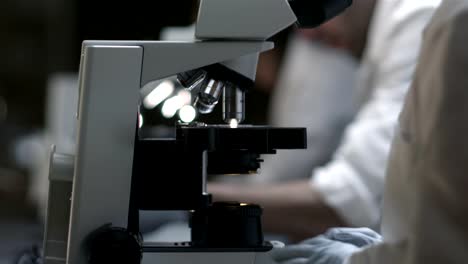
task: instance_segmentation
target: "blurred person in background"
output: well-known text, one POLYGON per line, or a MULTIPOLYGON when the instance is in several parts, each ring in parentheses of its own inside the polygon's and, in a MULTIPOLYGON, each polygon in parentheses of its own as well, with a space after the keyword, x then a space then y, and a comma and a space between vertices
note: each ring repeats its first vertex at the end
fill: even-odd
POLYGON ((32 243, 41 241, 41 228, 37 223, 34 202, 28 199, 28 186, 30 179, 29 165, 33 163, 32 158, 37 150, 34 138, 41 133, 43 125, 43 102, 45 97, 46 67, 47 56, 46 51, 46 35, 48 8, 46 1, 31 1, 20 0, 16 1, 0 1, 0 33, 0 54, 2 58, 0 65, 0 263, 12 263, 16 255, 25 247, 32 243), (22 150, 28 150, 18 157, 17 147, 21 145, 22 150))
POLYGON ((332 226, 366 226, 376 229, 380 221, 380 214, 384 183, 384 174, 394 129, 413 75, 420 48, 422 32, 440 1, 434 0, 356 0, 350 9, 340 16, 315 30, 308 32, 310 37, 330 46, 349 50, 360 62, 355 89, 359 96, 356 101, 359 106, 359 111, 353 122, 346 129, 343 140, 329 163, 313 170, 310 179, 292 181, 279 184, 248 185, 244 184, 212 184, 207 187, 217 200, 236 200, 259 203, 264 207, 264 228, 270 232, 286 234, 293 240, 299 240, 320 233, 332 226))
POLYGON ((307 127, 308 150, 283 150, 274 155, 264 155, 260 175, 252 177, 248 176, 244 180, 266 183, 287 181, 307 178, 312 169, 328 162, 339 143, 345 126, 351 121, 356 111, 353 99, 355 93, 353 88, 357 67, 357 61, 346 50, 327 47, 311 39, 301 30, 294 32, 288 42, 286 51, 281 66, 277 84, 272 92, 268 114, 269 118, 268 124, 277 127, 307 127))

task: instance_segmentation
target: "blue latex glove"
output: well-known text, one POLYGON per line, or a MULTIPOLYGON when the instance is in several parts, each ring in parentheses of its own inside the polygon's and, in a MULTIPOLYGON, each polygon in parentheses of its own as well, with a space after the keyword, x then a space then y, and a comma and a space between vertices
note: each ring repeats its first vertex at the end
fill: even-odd
POLYGON ((284 248, 276 249, 272 252, 272 257, 277 263, 286 264, 342 264, 350 256, 364 247, 381 242, 382 240, 381 236, 370 229, 364 228, 336 228, 328 230, 325 234, 306 240, 296 245, 288 246, 284 248))

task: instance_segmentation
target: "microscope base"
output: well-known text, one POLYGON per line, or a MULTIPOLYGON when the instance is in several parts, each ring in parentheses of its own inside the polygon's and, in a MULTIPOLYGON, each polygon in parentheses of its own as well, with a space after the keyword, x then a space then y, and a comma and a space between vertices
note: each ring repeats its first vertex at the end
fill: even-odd
POLYGON ((173 253, 167 252, 163 253, 145 253, 143 256, 142 264, 154 264, 158 263, 171 264, 217 264, 221 263, 226 264, 241 264, 245 263, 254 264, 265 264, 274 263, 271 258, 268 252, 182 252, 173 253))

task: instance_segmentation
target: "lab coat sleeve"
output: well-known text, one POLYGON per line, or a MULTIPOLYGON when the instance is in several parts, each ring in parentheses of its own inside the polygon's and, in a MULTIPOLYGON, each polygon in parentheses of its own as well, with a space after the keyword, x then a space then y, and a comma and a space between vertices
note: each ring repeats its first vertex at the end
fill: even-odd
POLYGON ((386 22, 394 24, 386 31, 385 40, 385 47, 370 47, 374 49, 380 49, 374 77, 373 93, 358 115, 355 121, 348 127, 343 141, 334 158, 328 165, 315 170, 310 181, 311 187, 319 192, 327 204, 333 208, 350 226, 364 226, 376 228, 380 222, 381 200, 383 193, 385 171, 394 129, 413 75, 420 47, 422 31, 432 13, 420 8, 419 12, 394 12, 392 17, 387 17, 386 22))
POLYGON ((418 93, 424 98, 419 100, 426 103, 415 106, 415 112, 417 127, 416 132, 420 141, 421 159, 416 165, 418 182, 416 191, 418 195, 415 204, 415 221, 411 221, 410 229, 413 234, 410 238, 411 247, 409 263, 466 263, 468 259, 468 110, 468 54, 467 50, 468 36, 468 3, 464 1, 454 0, 462 11, 456 15, 448 28, 441 29, 438 42, 442 56, 434 62, 442 66, 433 75, 433 85, 426 87, 417 87, 423 90, 431 89, 429 96, 423 97, 422 91, 418 93))
POLYGON ((467 73, 468 65, 468 54, 467 50, 468 34, 466 27, 468 23, 468 2, 460 0, 446 0, 443 7, 452 15, 445 16, 446 21, 434 26, 431 38, 427 45, 427 61, 421 67, 421 85, 415 86, 415 99, 413 103, 413 120, 418 152, 420 157, 415 167, 416 171, 414 190, 417 196, 414 202, 414 217, 410 224, 408 263, 466 263, 468 259, 468 139, 468 77, 467 73))

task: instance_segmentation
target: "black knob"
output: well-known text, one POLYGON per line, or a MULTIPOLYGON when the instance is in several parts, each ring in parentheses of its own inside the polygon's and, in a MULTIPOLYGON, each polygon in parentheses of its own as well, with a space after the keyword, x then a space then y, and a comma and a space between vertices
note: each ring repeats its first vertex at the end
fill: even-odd
POLYGON ((197 247, 220 248, 243 248, 262 247, 264 242, 261 222, 262 208, 257 205, 232 202, 217 202, 206 208, 192 212, 191 219, 191 232, 193 245, 197 247))
POLYGON ((140 235, 136 235, 123 228, 113 227, 109 225, 101 228, 92 233, 88 239, 87 243, 89 252, 88 259, 90 264, 101 264, 105 263, 120 264, 140 264, 142 257, 142 240, 140 235))

